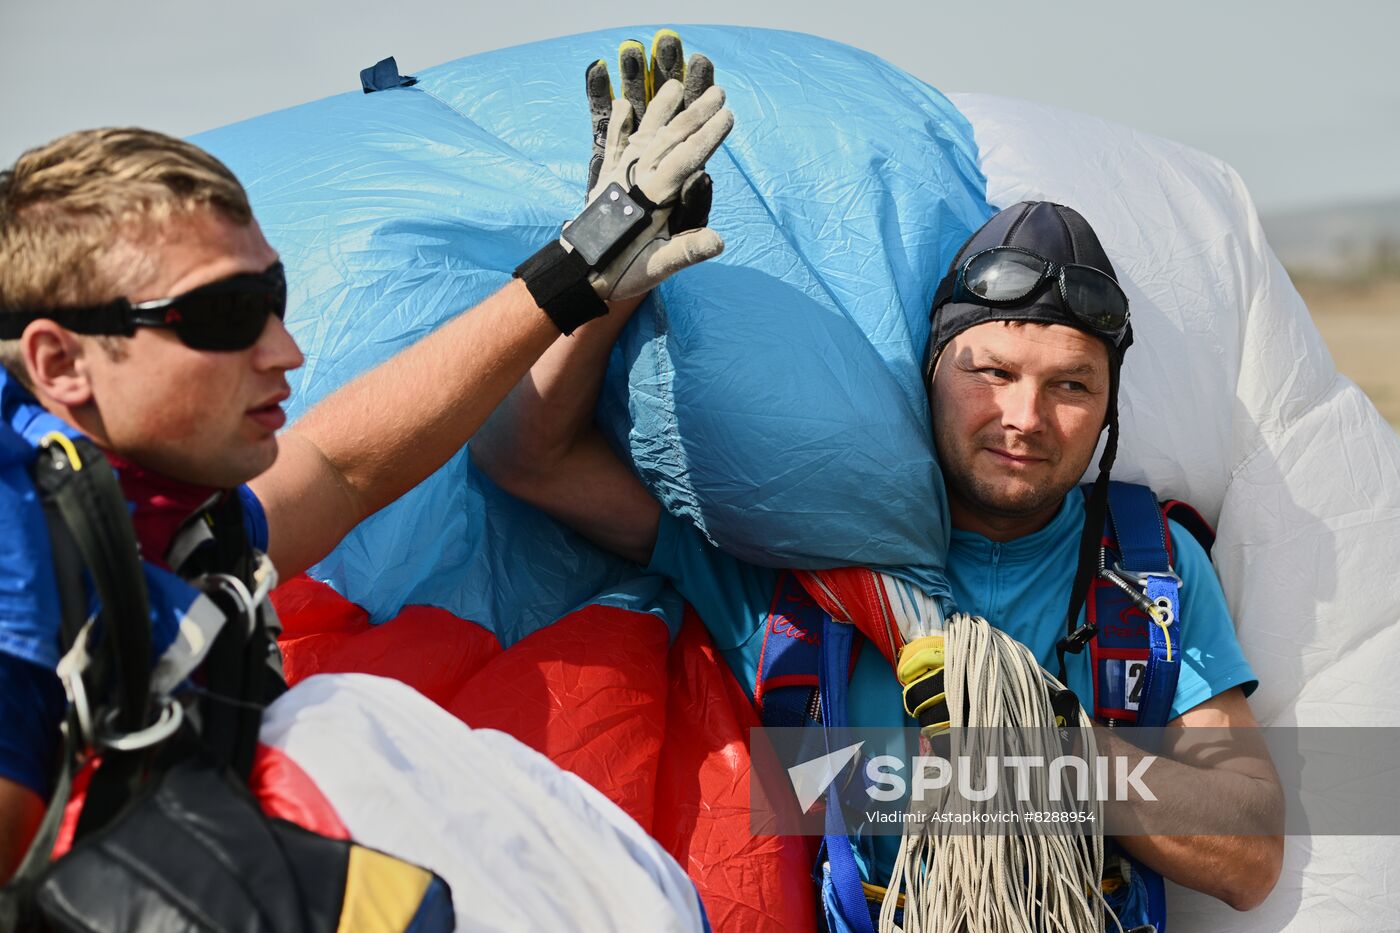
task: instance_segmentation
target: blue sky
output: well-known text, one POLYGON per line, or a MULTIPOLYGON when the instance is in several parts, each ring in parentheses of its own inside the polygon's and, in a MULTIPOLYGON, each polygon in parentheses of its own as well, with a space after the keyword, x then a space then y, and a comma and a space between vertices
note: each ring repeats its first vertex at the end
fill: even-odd
POLYGON ((945 90, 983 92, 1030 99, 1092 114, 1194 146, 1227 160, 1242 174, 1262 212, 1400 196, 1400 58, 1392 49, 1400 28, 1400 3, 1383 0, 1247 4, 1218 0, 1042 2, 826 2, 822 0, 712 0, 706 3, 646 4, 416 0, 410 5, 346 0, 0 0, 0 163, 8 164, 24 149, 75 128, 134 123, 184 135, 356 87, 358 69, 392 53, 406 73, 469 54, 544 38, 672 16, 676 22, 734 23, 811 32, 868 49, 945 90))

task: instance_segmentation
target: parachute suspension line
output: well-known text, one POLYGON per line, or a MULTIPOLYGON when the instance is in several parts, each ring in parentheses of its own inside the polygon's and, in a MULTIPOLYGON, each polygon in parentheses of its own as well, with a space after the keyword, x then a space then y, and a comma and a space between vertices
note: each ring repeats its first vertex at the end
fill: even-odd
MULTIPOLYGON (((997 794, 998 803, 966 800, 952 792, 959 782, 953 779, 941 794, 910 802, 903 839, 882 904, 879 921, 880 933, 1098 933, 1107 910, 1099 887, 1104 859, 1101 804, 1096 800, 1090 805, 1093 821, 997 823, 976 821, 977 814, 1006 809, 1007 794, 997 794), (920 818, 924 815, 963 811, 965 822, 920 818), (902 922, 896 925, 896 912, 903 907, 902 922)), ((958 766, 964 755, 971 771, 966 787, 987 788, 988 756, 1040 755, 1047 763, 1062 754, 1049 687, 1059 683, 1040 668, 1030 650, 980 618, 956 612, 940 633, 946 660, 942 686, 946 692, 947 723, 925 724, 924 739, 949 743, 936 756, 958 766)), ((1046 769, 1030 769, 1029 798, 1016 801, 1019 811, 1047 813, 1069 809, 1063 801, 1079 800, 1066 770, 1057 774, 1061 785, 1053 795, 1046 769)), ((1092 762, 1096 753, 1090 717, 1080 708, 1081 755, 1092 762)))

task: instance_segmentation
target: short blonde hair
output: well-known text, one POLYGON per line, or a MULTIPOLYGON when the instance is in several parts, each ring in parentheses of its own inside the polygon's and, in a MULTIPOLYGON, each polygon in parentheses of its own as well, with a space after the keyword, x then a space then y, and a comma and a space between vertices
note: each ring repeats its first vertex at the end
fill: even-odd
MULTIPOLYGON (((139 246, 157 238, 169 219, 201 209, 213 210, 228 220, 245 226, 253 217, 244 187, 223 163, 191 143, 156 132, 134 128, 107 128, 72 133, 22 154, 11 169, 0 172, 0 315, 8 309, 29 309, 98 304, 117 298, 151 274, 150 260, 139 246)), ((17 340, 0 341, 0 363, 27 384, 17 340)), ((102 341, 110 351, 118 341, 102 341)))

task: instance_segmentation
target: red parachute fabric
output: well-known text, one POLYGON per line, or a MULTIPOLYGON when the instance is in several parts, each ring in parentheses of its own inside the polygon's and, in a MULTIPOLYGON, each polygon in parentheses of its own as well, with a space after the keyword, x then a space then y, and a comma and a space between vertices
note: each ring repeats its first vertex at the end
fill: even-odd
MULTIPOLYGON (((589 605, 526 637, 482 667, 444 707, 474 728, 490 728, 508 733, 601 790, 650 833, 653 827, 656 771, 666 728, 666 666, 668 630, 655 615, 589 605)), ((484 631, 474 624, 459 622, 460 627, 484 631)), ((398 618, 381 627, 388 629, 398 624, 398 618)))
MULTIPOLYGON (((821 838, 753 834, 750 817, 753 770, 748 739, 751 730, 760 726, 755 710, 717 651, 698 615, 688 606, 683 629, 670 650, 668 666, 667 728, 656 784, 658 820, 649 830, 691 876, 700 891, 711 925, 717 930, 810 930, 816 928, 816 898, 811 872, 821 838)), ((771 765, 763 773, 783 773, 771 765)))
POLYGON ((249 787, 266 815, 292 822, 325 837, 346 840, 352 838, 337 812, 308 775, 280 749, 258 743, 249 777, 249 787))
POLYGON ((717 653, 700 620, 690 611, 674 645, 664 622, 650 614, 594 605, 576 611, 503 650, 489 631, 437 609, 412 605, 384 625, 371 626, 364 612, 327 587, 301 576, 279 587, 272 596, 285 628, 281 640, 289 683, 320 672, 361 672, 396 678, 414 687, 473 727, 503 730, 583 778, 618 804, 671 853, 695 882, 715 930, 775 931, 814 929, 816 921, 809 840, 753 834, 750 827, 750 771, 748 730, 759 725, 751 706, 717 653))
POLYGON ((367 672, 400 680, 445 708, 464 683, 502 650, 494 635, 479 626, 466 623, 444 610, 421 606, 406 607, 390 626, 372 626, 366 612, 324 585, 302 575, 277 587, 272 599, 285 628, 279 640, 284 656, 284 670, 289 684, 319 673, 367 672))
POLYGON ((802 586, 824 611, 834 619, 852 624, 873 644, 893 667, 897 667, 898 657, 905 643, 893 608, 881 582, 881 573, 866 568, 845 567, 815 571, 794 571, 802 586))

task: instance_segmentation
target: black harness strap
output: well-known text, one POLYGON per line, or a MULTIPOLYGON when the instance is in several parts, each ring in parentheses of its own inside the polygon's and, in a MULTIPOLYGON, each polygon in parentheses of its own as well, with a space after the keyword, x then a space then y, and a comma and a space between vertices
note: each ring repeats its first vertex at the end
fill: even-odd
MULTIPOLYGON (((60 443, 51 443, 42 450, 36 468, 36 484, 45 500, 47 515, 56 513, 68 537, 54 552, 55 564, 69 562, 56 573, 69 582, 85 567, 99 601, 100 641, 96 656, 104 660, 91 680, 88 695, 95 701, 104 696, 116 696, 114 727, 123 732, 133 732, 146 727, 150 704, 151 641, 149 601, 139 547, 115 472, 99 449, 84 438, 70 440, 75 457, 60 443), (60 553, 70 540, 82 560, 79 568, 71 563, 71 554, 60 553)), ((145 754, 141 752, 122 753, 108 749, 90 784, 74 838, 81 838, 101 827, 125 805, 141 779, 145 754)), ((69 605, 81 598, 81 587, 64 597, 69 605)), ((64 650, 71 648, 79 633, 70 640, 65 631, 64 650)), ((65 606, 65 629, 71 609, 65 606)), ((78 738, 70 727, 70 743, 78 738)))
MULTIPOLYGON (((119 699, 116 725, 126 732, 143 728, 148 711, 151 649, 149 604, 139 547, 115 473, 99 449, 83 437, 69 441, 76 458, 60 443, 51 443, 40 451, 35 478, 48 515, 57 515, 67 535, 59 534, 59 545, 54 554, 60 585, 71 582, 85 567, 99 599, 98 619, 101 625, 99 654, 110 664, 111 685, 119 699), (70 543, 81 558, 81 566, 73 565, 70 543)), ((76 615, 71 606, 84 590, 67 590, 63 628, 68 629, 76 615)), ((63 649, 72 647, 66 630, 63 649)))
MULTIPOLYGON (((115 725, 130 731, 144 726, 149 706, 150 648, 149 605, 139 550, 115 473, 98 447, 82 437, 45 444, 33 470, 49 530, 62 613, 60 646, 66 654, 82 636, 87 612, 84 570, 100 599, 98 644, 88 671, 82 677, 88 697, 118 696, 115 725)), ((55 788, 37 833, 0 903, 0 921, 19 923, 28 900, 26 895, 47 865, 69 797, 84 739, 75 710, 70 703, 64 727, 64 746, 55 788)), ((78 832, 90 831, 111 816, 128 797, 141 768, 138 754, 109 753, 90 786, 78 832)))
MULTIPOLYGON (((89 662, 82 674, 82 689, 90 703, 92 727, 98 741, 106 729, 125 735, 147 728, 151 707, 152 646, 150 606, 140 548, 116 474, 99 448, 84 438, 46 438, 33 473, 47 522, 61 604, 60 649, 66 656, 81 637, 88 639, 89 662), (98 600, 95 624, 88 626, 88 581, 98 600)), ((152 775, 183 761, 201 759, 232 767, 245 782, 252 766, 264 706, 287 688, 281 677, 268 667, 277 649, 267 612, 216 589, 206 594, 228 618, 204 662, 205 688, 198 722, 152 748, 125 752, 106 747, 89 786, 74 837, 75 843, 110 824, 152 775)), ((83 755, 90 751, 73 702, 69 702, 64 729, 64 746, 55 788, 35 838, 10 883, 0 893, 0 930, 24 928, 34 905, 33 893, 51 864, 50 857, 83 755)), ((255 556, 248 544, 239 497, 226 493, 194 519, 206 523, 211 533, 176 570, 183 577, 220 573, 237 579, 250 594, 254 589, 255 556)))
MULTIPOLYGON (((216 603, 227 619, 202 665, 206 694, 201 707, 203 744, 216 762, 228 766, 245 781, 250 773, 260 731, 262 708, 287 689, 284 682, 269 668, 269 656, 277 650, 273 634, 268 631, 263 611, 257 611, 250 623, 246 609, 230 591, 206 590, 206 596, 216 603)), ((247 540, 241 504, 236 494, 225 494, 197 519, 208 522, 213 536, 190 554, 177 570, 186 579, 208 574, 226 574, 239 580, 251 593, 255 588, 253 554, 247 540)))
MULTIPOLYGON (((54 559, 53 564, 61 611, 60 646, 70 646, 75 643, 87 617, 85 573, 81 554, 75 541, 59 514, 55 503, 45 498, 42 504, 54 559)), ((92 660, 96 664, 104 659, 100 656, 92 660)))
POLYGON ((1067 677, 1066 653, 1080 653, 1096 634, 1096 628, 1088 623, 1077 625, 1078 617, 1085 605, 1090 586, 1097 572, 1102 530, 1108 515, 1108 491, 1111 468, 1116 459, 1119 430, 1117 403, 1121 378, 1121 358, 1110 355, 1110 372, 1108 434, 1100 461, 1099 473, 1085 504, 1086 518, 1081 533, 1078 563, 1066 615, 1066 635, 1056 645, 1057 677, 1063 685, 1067 677))

